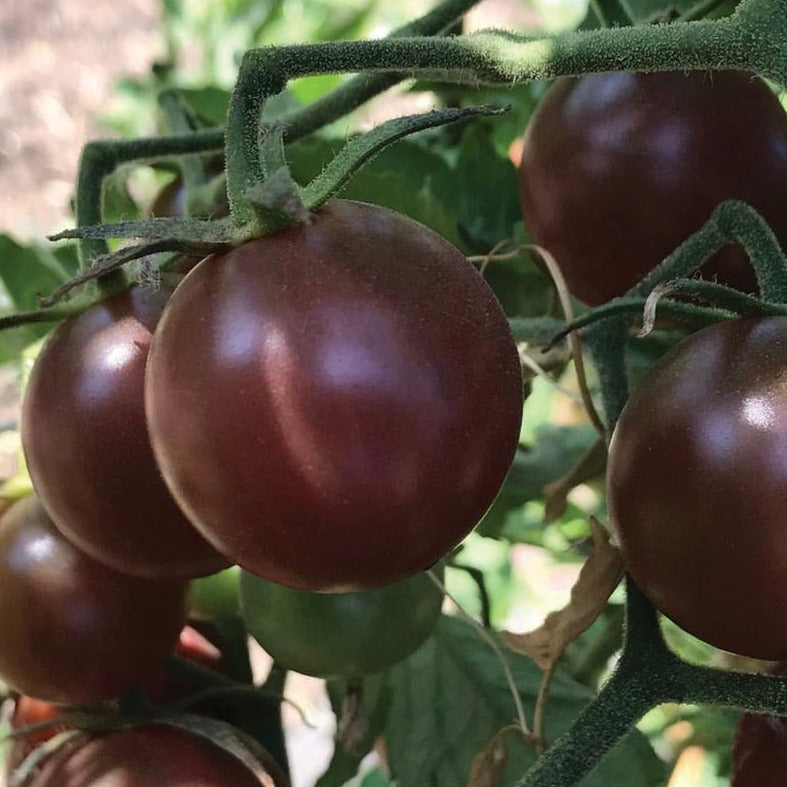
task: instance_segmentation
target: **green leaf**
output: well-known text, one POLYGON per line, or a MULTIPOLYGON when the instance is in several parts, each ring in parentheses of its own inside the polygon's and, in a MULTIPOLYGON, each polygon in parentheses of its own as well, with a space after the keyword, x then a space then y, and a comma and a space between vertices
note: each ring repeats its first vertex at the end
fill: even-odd
MULTIPOLYGON (((500 538, 503 533, 508 513, 529 501, 542 498, 544 486, 559 479, 573 467, 597 438, 597 431, 590 425, 565 427, 546 425, 538 429, 535 442, 529 446, 520 446, 517 450, 512 466, 492 507, 476 529, 480 535, 500 538)), ((517 540, 515 533, 509 527, 504 532, 507 538, 517 540)))
POLYGON ((219 126, 225 123, 230 101, 230 91, 212 85, 198 88, 179 88, 178 91, 197 115, 210 126, 219 126))
MULTIPOLYGON (((591 4, 586 18, 581 25, 581 29, 593 29, 605 26, 621 26, 633 24, 643 24, 676 19, 680 16, 695 9, 703 9, 709 4, 703 0, 595 0, 591 4), (594 9, 594 4, 600 12, 603 20, 594 9)), ((710 11, 703 11, 693 18, 714 18, 732 13, 739 0, 729 0, 719 4, 710 11)))
POLYGON ((358 787, 394 787, 394 783, 390 781, 384 772, 380 768, 376 768, 364 775, 358 787))
POLYGON ((129 193, 127 180, 128 170, 124 168, 120 168, 104 181, 104 187, 102 197, 102 220, 106 222, 116 222, 130 220, 138 218, 140 212, 138 206, 129 193))
MULTIPOLYGON (((316 783, 314 787, 340 787, 355 777, 362 760, 371 750, 376 740, 382 733, 385 727, 390 698, 389 688, 383 673, 366 677, 363 682, 361 713, 355 724, 355 728, 361 732, 356 738, 350 751, 343 742, 337 740, 332 758, 328 768, 316 783)), ((327 687, 330 701, 338 722, 342 724, 343 710, 348 687, 347 680, 332 680, 327 682, 327 687)))
MULTIPOLYGON (((454 217, 436 196, 433 184, 450 180, 452 174, 442 158, 426 150, 414 142, 404 140, 396 143, 382 152, 352 177, 340 193, 343 198, 376 204, 402 213, 426 225, 456 245, 462 246, 454 217)), ((319 174, 342 145, 338 142, 315 137, 287 147, 288 163, 294 178, 301 183, 307 182, 319 174)))
POLYGON ((515 226, 521 219, 518 191, 518 179, 516 170, 510 159, 500 153, 495 146, 491 130, 487 125, 473 124, 466 129, 461 141, 455 169, 456 187, 445 197, 453 200, 447 207, 453 211, 459 223, 461 232, 474 249, 481 253, 487 251, 500 241, 513 237, 515 226))
MULTIPOLYGON (((391 770, 398 787, 421 787, 428 784, 438 784, 442 787, 466 787, 473 760, 500 730, 513 722, 516 715, 512 696, 497 656, 472 626, 458 619, 443 617, 431 638, 407 660, 390 671, 389 677, 393 692, 386 734, 391 770)), ((653 787, 664 782, 664 768, 647 741, 638 731, 631 731, 582 784, 586 787, 607 787, 624 784, 628 787, 653 787)), ((592 693, 557 670, 553 679, 545 721, 547 740, 553 740, 566 729, 592 697, 592 693)), ((507 651, 507 660, 531 724, 542 673, 527 657, 507 651)), ((513 785, 537 758, 533 746, 517 735, 512 733, 506 739, 508 744, 507 759, 502 785, 513 785)))
MULTIPOLYGON (((46 295, 68 279, 67 269, 73 262, 72 253, 64 248, 54 252, 35 245, 23 246, 7 235, 0 234, 0 281, 3 285, 1 315, 37 309, 39 295, 46 295)), ((4 331, 0 335, 0 363, 5 363, 15 358, 26 347, 51 330, 51 324, 27 325, 4 331)))
POLYGON ((352 138, 304 189, 304 200, 309 208, 317 207, 331 196, 339 191, 363 165, 391 144, 413 133, 451 124, 477 116, 499 114, 501 110, 488 107, 478 106, 462 109, 451 108, 395 118, 380 124, 370 131, 352 138))

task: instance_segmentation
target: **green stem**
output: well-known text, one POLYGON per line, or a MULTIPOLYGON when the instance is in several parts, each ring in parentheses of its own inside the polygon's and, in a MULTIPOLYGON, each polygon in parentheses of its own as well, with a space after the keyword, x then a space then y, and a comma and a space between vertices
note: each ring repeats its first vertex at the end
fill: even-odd
MULTIPOLYGON (((758 71, 766 76, 787 77, 787 65, 782 76, 779 62, 763 63, 765 55, 777 52, 784 58, 784 41, 776 41, 764 23, 763 14, 743 14, 746 8, 760 9, 765 4, 775 5, 774 14, 784 13, 787 0, 746 0, 738 14, 723 19, 573 32, 537 40, 509 33, 494 31, 443 39, 404 38, 347 42, 332 42, 264 48, 247 52, 241 70, 253 72, 260 92, 272 93, 289 79, 318 74, 392 70, 449 82, 473 84, 503 84, 525 80, 544 79, 606 71, 664 71, 721 68, 758 71), (764 39, 755 44, 752 40, 756 35, 764 39)), ((775 26, 787 29, 787 21, 775 26)))
MULTIPOLYGON (((197 130, 196 121, 179 92, 172 88, 168 88, 161 91, 158 96, 158 103, 165 116, 168 129, 172 134, 190 134, 197 130)), ((183 185, 187 195, 192 193, 195 188, 207 181, 207 173, 202 161, 198 155, 183 156, 180 162, 180 168, 183 185)))
MULTIPOLYGON (((129 140, 99 140, 90 142, 83 148, 78 169, 76 189, 76 226, 92 226, 102 223, 102 196, 104 179, 123 163, 134 160, 154 159, 162 157, 220 149, 224 142, 223 128, 176 136, 154 137, 129 140)), ((83 270, 89 267, 94 259, 107 254, 109 250, 105 239, 80 239, 78 246, 80 265, 83 270)))
POLYGON ((629 578, 627 582, 626 632, 624 649, 617 667, 598 695, 583 711, 572 725, 534 765, 516 787, 551 787, 577 784, 650 708, 658 704, 672 700, 677 692, 674 678, 676 665, 682 664, 667 648, 660 631, 655 610, 629 578))
MULTIPOLYGON (((77 177, 76 216, 77 226, 89 226, 101 223, 102 217, 101 210, 103 182, 120 164, 131 161, 221 150, 225 144, 225 135, 223 127, 184 135, 142 138, 131 140, 99 140, 88 143, 83 150, 77 177)), ((292 142, 343 116, 403 79, 403 74, 361 74, 319 100, 287 117, 286 122, 288 141, 292 142)), ((439 35, 481 0, 446 0, 422 17, 393 32, 392 36, 422 36, 439 35)), ((79 240, 79 254, 81 267, 88 268, 93 258, 108 254, 107 242, 101 239, 79 240)))

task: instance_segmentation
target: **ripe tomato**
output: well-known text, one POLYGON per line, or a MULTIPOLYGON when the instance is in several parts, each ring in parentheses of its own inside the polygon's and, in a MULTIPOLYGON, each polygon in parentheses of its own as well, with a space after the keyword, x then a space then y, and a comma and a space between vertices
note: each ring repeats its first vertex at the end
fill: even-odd
MULTIPOLYGON (((218 672, 222 671, 225 665, 223 656, 217 647, 195 629, 187 624, 181 631, 173 652, 177 656, 218 672)), ((37 725, 63 715, 64 710, 55 704, 25 695, 16 698, 10 720, 11 729, 16 730, 37 725)), ((9 772, 20 765, 23 761, 37 746, 69 727, 66 723, 46 727, 13 740, 5 762, 9 772)), ((188 689, 164 673, 160 672, 144 685, 152 700, 158 703, 162 703, 179 699, 188 693, 188 689)))
MULTIPOLYGON (((787 774, 787 717, 753 713, 743 713, 740 718, 736 732, 733 754, 733 765, 730 787, 783 787, 787 774)), ((787 665, 781 663, 773 672, 784 675, 787 665)))
POLYGON ((310 222, 247 243, 226 254, 208 257, 186 276, 169 303, 152 343, 146 375, 146 410, 155 455, 171 491, 188 516, 224 555, 263 578, 300 589, 349 591, 387 584, 433 564, 466 535, 491 504, 511 463, 518 438, 522 407, 522 385, 517 350, 501 307, 480 276, 452 245, 413 220, 375 206, 336 200, 312 216, 310 222))
POLYGON ((187 577, 214 572, 228 563, 192 526, 171 497, 157 469, 147 433, 144 410, 144 371, 150 340, 169 293, 136 287, 94 306, 61 324, 49 339, 32 370, 23 403, 22 440, 31 477, 42 502, 58 528, 81 550, 119 571, 152 578, 187 577))
POLYGON ((164 726, 151 726, 119 730, 108 734, 91 738, 74 747, 69 747, 56 754, 31 781, 30 787, 153 787, 261 787, 284 787, 286 783, 283 778, 276 781, 262 769, 256 775, 236 758, 206 739, 175 728, 164 726))
MULTIPOLYGON (((758 210, 772 226, 783 245, 787 247, 787 212, 783 207, 787 181, 787 116, 773 92, 759 79, 739 71, 679 73, 605 73, 556 82, 536 110, 526 132, 520 172, 520 193, 525 221, 534 242, 546 247, 559 263, 572 293, 587 304, 598 304, 625 292, 707 220, 718 203, 730 198, 745 200, 758 210)), ((751 267, 740 248, 728 246, 704 267, 704 274, 748 292, 757 288, 751 267)))
POLYGON ((771 660, 787 660, 787 543, 783 510, 787 497, 787 317, 732 320, 703 329, 673 348, 647 373, 623 410, 610 446, 607 482, 609 513, 628 571, 657 608, 686 630, 713 645, 742 655, 771 660))
POLYGON ((288 588, 264 580, 247 572, 241 572, 241 604, 248 631, 281 666, 304 674, 323 678, 358 677, 381 671, 403 659, 419 647, 434 629, 441 613, 443 594, 426 573, 421 572, 392 584, 370 590, 347 593, 319 593, 288 588))
POLYGON ((187 586, 183 581, 152 581, 118 573, 75 549, 56 529, 35 496, 31 496, 14 504, 0 521, 0 677, 19 692, 41 699, 68 704, 89 704, 113 698, 155 675, 161 660, 170 653, 184 623, 187 586))

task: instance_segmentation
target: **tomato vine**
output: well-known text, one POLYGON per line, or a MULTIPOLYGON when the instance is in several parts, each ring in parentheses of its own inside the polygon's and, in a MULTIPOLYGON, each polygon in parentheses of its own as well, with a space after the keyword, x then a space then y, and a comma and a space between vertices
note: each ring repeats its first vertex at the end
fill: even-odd
MULTIPOLYGON (((246 52, 232 95, 226 129, 194 130, 154 138, 90 143, 83 150, 78 176, 76 206, 77 228, 55 236, 79 240, 81 272, 45 300, 45 308, 0 318, 0 327, 57 320, 81 311, 127 283, 118 272, 130 261, 166 252, 238 256, 238 248, 298 224, 338 192, 353 173, 392 142, 418 131, 500 113, 497 107, 454 108, 396 119, 349 141, 341 153, 305 186, 296 182, 287 164, 286 147, 351 111, 390 86, 411 77, 458 85, 495 85, 608 71, 743 70, 787 87, 787 0, 744 0, 729 17, 693 20, 691 13, 678 22, 581 31, 540 38, 493 31, 448 37, 443 35, 475 2, 471 0, 449 0, 386 39, 267 47, 246 52), (101 203, 106 178, 122 163, 224 149, 226 156, 226 183, 231 215, 226 219, 152 218, 103 225, 101 203), (261 119, 266 102, 297 78, 314 74, 363 73, 313 104, 269 122, 261 119), (109 238, 145 238, 145 243, 109 252, 109 238), (98 279, 99 289, 76 289, 98 279)), ((553 336, 554 345, 572 331, 584 330, 583 339, 597 366, 608 435, 612 432, 630 393, 625 360, 630 316, 644 310, 683 317, 695 327, 741 315, 787 315, 787 258, 766 221, 744 202, 722 202, 702 229, 690 237, 625 295, 587 312, 553 336), (689 278, 704 261, 730 240, 741 245, 754 266, 760 295, 748 296, 718 284, 689 278), (704 305, 662 297, 677 291, 699 297, 704 305)), ((690 664, 669 650, 660 629, 656 610, 630 578, 626 580, 625 634, 620 660, 597 696, 517 783, 523 787, 549 787, 580 782, 650 708, 665 701, 735 705, 762 712, 787 713, 787 679, 723 671, 690 664)), ((209 308, 189 323, 199 305, 183 300, 219 264, 217 255, 201 265, 175 297, 178 318, 195 333, 209 308)), ((175 471, 165 466, 170 485, 179 486, 179 505, 196 509, 188 494, 219 475, 217 468, 197 468, 192 477, 174 482, 175 471)), ((223 401, 197 425, 187 424, 182 433, 203 440, 217 412, 227 411, 223 401)), ((338 560, 327 554, 329 566, 315 587, 334 589, 354 579, 330 574, 338 560)), ((148 377, 159 385, 185 351, 175 344, 166 363, 148 377)), ((157 454, 163 466, 186 440, 179 433, 157 454)), ((438 556, 430 551, 408 566, 421 569, 438 556)), ((255 498, 243 513, 249 521, 259 513, 255 498)), ((492 493, 485 489, 474 515, 489 504, 492 493)), ((292 584, 307 581, 295 573, 284 577, 292 584)), ((249 285, 245 282, 235 297, 248 298, 249 285)), ((247 546, 244 542, 233 556, 242 562, 247 546)), ((261 302, 274 287, 259 285, 261 302)), ((203 335, 201 353, 217 331, 203 335)), ((222 387, 220 376, 210 381, 212 391, 222 387)), ((511 321, 515 331, 535 327, 511 321)), ((443 553, 457 541, 449 539, 440 545, 443 553)), ((250 410, 238 434, 254 419, 250 410)), ((274 462, 258 475, 273 475, 274 462)), ((414 476, 424 475, 426 467, 417 467, 414 476)))

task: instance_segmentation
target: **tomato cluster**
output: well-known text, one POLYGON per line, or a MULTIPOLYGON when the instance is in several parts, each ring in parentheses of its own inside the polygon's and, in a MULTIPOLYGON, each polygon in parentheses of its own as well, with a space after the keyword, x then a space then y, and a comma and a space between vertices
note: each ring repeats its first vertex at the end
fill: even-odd
MULTIPOLYGON (((459 251, 428 229, 396 213, 367 204, 333 201, 304 223, 201 261, 173 291, 133 286, 65 321, 51 334, 34 365, 23 400, 22 443, 36 494, 18 503, 0 520, 0 677, 26 697, 78 706, 113 699, 141 683, 160 701, 159 665, 174 647, 186 618, 189 581, 237 564, 246 569, 238 599, 238 573, 219 573, 200 583, 228 583, 220 605, 227 614, 243 613, 246 624, 284 667, 317 675, 354 677, 383 669, 416 649, 437 624, 443 595, 424 572, 474 528, 501 486, 519 437, 523 389, 517 350, 501 307, 483 280, 459 251)), ((81 772, 83 759, 99 770, 134 750, 136 763, 123 784, 142 784, 161 764, 146 755, 147 737, 168 735, 198 771, 228 755, 180 732, 139 729, 85 742, 44 766, 34 784, 91 785, 81 772)), ((232 784, 259 783, 244 765, 232 784)), ((190 594, 191 609, 211 607, 202 594, 190 594)))

